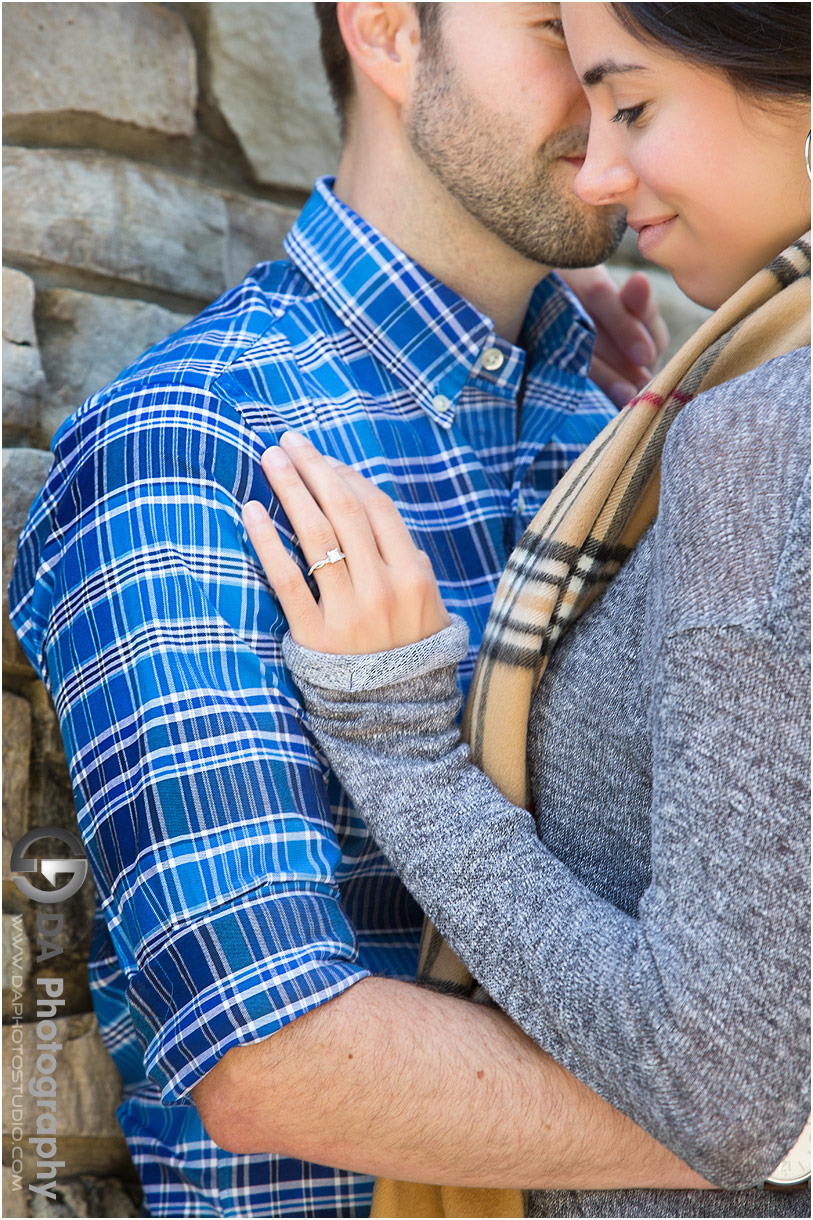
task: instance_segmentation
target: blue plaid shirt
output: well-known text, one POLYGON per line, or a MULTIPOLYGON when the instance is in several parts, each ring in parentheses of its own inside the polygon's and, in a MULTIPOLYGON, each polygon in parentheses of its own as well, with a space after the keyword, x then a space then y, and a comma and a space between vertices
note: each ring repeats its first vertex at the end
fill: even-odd
MULTIPOLYGON (((403 513, 416 543, 431 556, 446 605, 469 622, 473 650, 460 671, 466 685, 499 575, 512 547, 563 472, 615 412, 587 377, 593 331, 582 310, 553 274, 538 285, 518 346, 499 339, 490 320, 408 258, 334 196, 321 180, 287 240, 288 260, 265 264, 83 405, 54 438, 55 462, 22 536, 11 591, 12 618, 23 645, 51 693, 64 735, 81 828, 99 895, 90 977, 101 1031, 125 1082, 118 1116, 144 1184, 147 1208, 155 1216, 352 1216, 368 1214, 371 1179, 271 1155, 234 1156, 213 1145, 188 1093, 230 1047, 265 1037, 372 973, 407 979, 414 974, 421 917, 315 748, 279 651, 285 623, 241 526, 240 509, 250 497, 271 502, 259 456, 285 429, 295 428, 384 487, 403 513)), ((278 506, 271 507, 285 535, 292 533, 278 506)))

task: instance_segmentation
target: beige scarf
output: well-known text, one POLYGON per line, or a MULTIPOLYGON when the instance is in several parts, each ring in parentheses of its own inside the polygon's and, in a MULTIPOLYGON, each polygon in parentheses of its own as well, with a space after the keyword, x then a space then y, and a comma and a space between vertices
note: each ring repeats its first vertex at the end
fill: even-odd
MULTIPOLYGON (((810 342, 810 234, 785 250, 713 314, 638 396, 607 426, 561 480, 514 550, 501 580, 487 624, 465 712, 464 729, 475 762, 511 802, 527 808, 531 799, 526 760, 528 719, 531 702, 558 639, 610 582, 658 512, 661 454, 667 431, 683 406, 699 394, 810 342)), ((526 1195, 522 1190, 442 1187, 380 1179, 375 1186, 373 1217, 504 1217, 525 1215, 526 1195)), ((421 947, 419 979, 443 981, 443 989, 489 1002, 486 995, 427 920, 421 947)))

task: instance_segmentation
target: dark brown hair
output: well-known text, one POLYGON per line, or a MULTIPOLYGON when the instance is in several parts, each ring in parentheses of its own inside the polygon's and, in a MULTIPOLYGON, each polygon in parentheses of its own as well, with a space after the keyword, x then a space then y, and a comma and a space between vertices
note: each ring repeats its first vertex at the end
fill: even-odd
MULTIPOLYGON (((353 95, 353 79, 351 63, 339 27, 336 2, 313 4, 320 27, 320 51, 330 90, 339 119, 343 136, 345 131, 348 105, 353 95)), ((426 0, 415 4, 422 39, 431 38, 439 23, 441 4, 426 0)))
POLYGON ((769 3, 755 4, 733 3, 613 3, 611 7, 617 18, 627 31, 644 43, 661 45, 686 60, 725 72, 731 83, 739 92, 756 100, 793 101, 809 97, 811 15, 809 3, 769 3))

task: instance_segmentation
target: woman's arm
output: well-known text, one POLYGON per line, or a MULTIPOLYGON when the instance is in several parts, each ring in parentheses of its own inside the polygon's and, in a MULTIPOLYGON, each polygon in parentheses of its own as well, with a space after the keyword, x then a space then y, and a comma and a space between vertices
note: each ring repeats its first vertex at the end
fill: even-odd
POLYGON ((803 665, 782 658, 768 644, 740 631, 701 631, 668 641, 659 660, 654 716, 653 879, 635 919, 594 895, 540 842, 532 815, 510 804, 470 762, 454 725, 459 702, 453 664, 463 653, 462 628, 456 624, 429 643, 388 655, 394 682, 383 688, 380 658, 342 658, 343 682, 289 644, 286 654, 305 697, 311 727, 390 860, 451 946, 504 1010, 557 1061, 716 1185, 734 1189, 761 1181, 792 1145, 806 1117, 806 989, 796 976, 798 958, 804 961, 805 869, 804 698, 803 665), (763 718, 765 694, 776 691, 762 749, 754 757, 753 726, 763 718), (710 684, 721 691, 713 705, 705 698, 710 684))
MULTIPOLYGON (((769 633, 715 628, 681 632, 662 643, 653 691, 653 880, 635 920, 587 890, 539 841, 531 815, 509 804, 469 762, 454 725, 458 701, 453 665, 462 646, 455 628, 387 657, 316 657, 289 647, 289 660, 303 688, 313 729, 397 870, 464 961, 508 1013, 554 1058, 712 1181, 729 1188, 759 1182, 792 1144, 805 1118, 806 1102, 794 1082, 804 1078, 805 1010, 793 978, 804 897, 804 680, 802 659, 777 646, 769 633), (754 750, 754 724, 760 724, 760 752, 754 750)), ((389 563, 375 562, 356 520, 350 527, 322 489, 342 549, 359 546, 357 561, 332 585, 344 564, 321 570, 322 607, 318 610, 297 569, 283 589, 273 563, 266 564, 300 644, 330 652, 361 653, 368 628, 388 645, 412 643, 444 619, 423 592, 410 610, 409 579, 400 586, 400 606, 371 592, 398 588, 400 542, 388 535, 389 563)), ((319 482, 318 461, 303 448, 297 461, 314 488, 319 482)), ((311 557, 304 542, 314 519, 293 521, 310 560, 328 539, 321 537, 311 557)), ((265 541, 252 529, 262 559, 265 541)), ((290 491, 272 478, 279 495, 290 491)))

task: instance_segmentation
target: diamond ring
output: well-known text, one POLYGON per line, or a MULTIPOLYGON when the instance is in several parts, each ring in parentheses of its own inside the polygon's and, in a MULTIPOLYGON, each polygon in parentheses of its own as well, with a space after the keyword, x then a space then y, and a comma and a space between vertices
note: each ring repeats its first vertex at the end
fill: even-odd
POLYGON ((312 564, 308 571, 307 575, 309 576, 316 571, 329 564, 331 565, 346 559, 346 555, 338 548, 332 548, 327 551, 325 557, 312 564))

